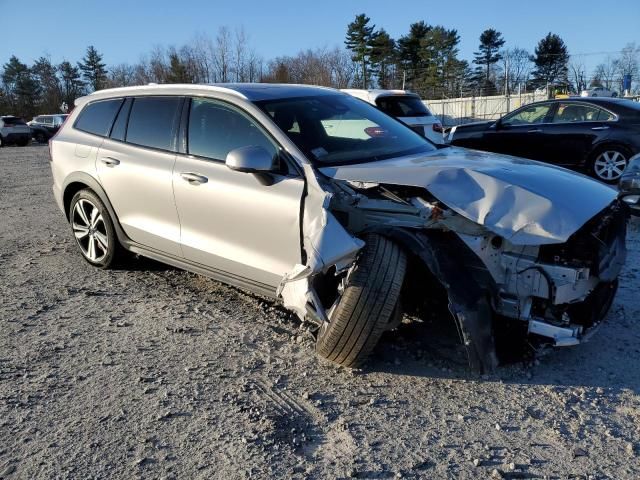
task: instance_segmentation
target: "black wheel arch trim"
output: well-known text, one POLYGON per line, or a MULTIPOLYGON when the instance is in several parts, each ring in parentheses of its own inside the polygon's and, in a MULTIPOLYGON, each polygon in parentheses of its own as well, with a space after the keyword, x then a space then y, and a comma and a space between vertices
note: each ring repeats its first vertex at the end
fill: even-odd
POLYGON ((85 172, 74 172, 67 176, 62 188, 62 197, 65 217, 69 220, 69 204, 66 199, 71 200, 68 196, 69 187, 74 184, 81 184, 95 192, 106 207, 111 218, 117 236, 120 243, 127 248, 133 243, 126 234, 123 229, 108 196, 96 178, 85 172))

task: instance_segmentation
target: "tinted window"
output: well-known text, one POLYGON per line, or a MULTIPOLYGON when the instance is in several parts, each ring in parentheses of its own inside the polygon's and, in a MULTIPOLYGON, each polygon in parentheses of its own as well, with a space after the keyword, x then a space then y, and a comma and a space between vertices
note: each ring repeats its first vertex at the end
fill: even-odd
POLYGON ((385 96, 377 98, 376 102, 379 108, 384 112, 395 117, 406 117, 429 116, 432 114, 431 113, 419 98, 411 96, 385 96))
POLYGON ((123 100, 121 99, 113 99, 111 100, 98 101, 89 104, 84 107, 74 125, 76 129, 102 136, 108 135, 110 128, 123 100))
POLYGON ((129 118, 126 137, 127 142, 143 146, 165 150, 174 150, 175 136, 177 129, 182 98, 178 97, 142 97, 134 99, 129 118))
POLYGON ((278 150, 265 134, 250 117, 222 103, 204 99, 193 99, 189 116, 188 149, 190 154, 209 158, 224 161, 229 151, 238 148, 248 146, 260 146, 264 148, 275 156, 278 150))
POLYGON ((502 121, 502 125, 511 125, 528 124, 543 123, 550 109, 551 104, 539 104, 537 105, 532 105, 525 107, 510 115, 505 117, 502 121))
POLYGON ((116 140, 123 141, 125 140, 127 122, 129 115, 130 108, 132 103, 132 99, 128 98, 123 106, 120 110, 113 126, 111 133, 111 138, 116 140))
POLYGON ((321 95, 306 97, 259 101, 255 103, 272 118, 275 124, 313 161, 322 166, 376 161, 400 156, 434 151, 435 147, 427 140, 373 106, 347 95, 321 95))
POLYGON ((15 117, 6 117, 2 119, 5 125, 26 125, 26 124, 21 118, 15 117))
MULTIPOLYGON (((553 118, 553 123, 566 123, 585 122, 598 121, 600 114, 604 112, 600 108, 593 106, 584 104, 568 103, 560 102, 553 118)), ((603 115, 603 119, 607 118, 603 115)))

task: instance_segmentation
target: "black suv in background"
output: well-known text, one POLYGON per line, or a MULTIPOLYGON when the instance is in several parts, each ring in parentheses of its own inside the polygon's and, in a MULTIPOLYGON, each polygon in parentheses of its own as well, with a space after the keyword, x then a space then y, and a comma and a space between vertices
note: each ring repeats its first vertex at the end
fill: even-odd
POLYGON ((67 114, 55 114, 53 115, 40 115, 32 119, 28 124, 31 128, 33 138, 40 143, 45 143, 56 133, 67 117, 67 114))
POLYGON ((605 183, 613 184, 618 182, 628 164, 631 157, 640 152, 640 103, 625 99, 599 98, 588 97, 552 100, 525 105, 497 120, 461 125, 452 128, 445 139, 452 145, 522 157, 554 164, 582 171, 605 183))

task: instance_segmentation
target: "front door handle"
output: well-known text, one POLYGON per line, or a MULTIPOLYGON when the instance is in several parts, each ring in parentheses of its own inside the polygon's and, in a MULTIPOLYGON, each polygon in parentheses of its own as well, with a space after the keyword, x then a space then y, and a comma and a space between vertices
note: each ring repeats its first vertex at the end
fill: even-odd
POLYGON ((607 126, 600 126, 596 127, 593 127, 592 130, 596 130, 596 131, 609 129, 611 127, 607 126))
POLYGON ((186 181, 193 185, 197 185, 201 184, 206 183, 208 182, 208 178, 204 176, 195 173, 189 172, 184 172, 180 174, 181 178, 186 181))
POLYGON ((528 133, 541 133, 543 129, 537 128, 535 129, 528 130, 527 134, 528 133))
POLYGON ((104 157, 100 158, 101 162, 110 167, 112 167, 116 166, 120 164, 120 160, 117 159, 112 157, 104 157))

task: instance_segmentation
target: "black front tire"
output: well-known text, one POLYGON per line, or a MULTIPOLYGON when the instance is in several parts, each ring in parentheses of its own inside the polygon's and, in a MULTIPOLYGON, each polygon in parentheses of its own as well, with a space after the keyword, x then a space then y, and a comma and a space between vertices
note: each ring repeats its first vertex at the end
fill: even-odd
POLYGON ((346 284, 342 295, 330 316, 330 321, 322 326, 318 334, 316 349, 318 355, 340 365, 353 368, 360 366, 366 359, 378 342, 384 331, 394 328, 397 323, 396 310, 406 270, 406 256, 398 244, 380 235, 371 234, 364 238, 366 244, 346 284))
POLYGON ((34 137, 37 143, 45 143, 47 142, 47 138, 45 134, 41 133, 36 133, 34 137))
POLYGON ((76 243, 85 261, 98 268, 107 269, 115 267, 123 255, 123 250, 118 241, 113 222, 108 210, 99 197, 91 189, 82 189, 75 194, 70 203, 68 215, 76 243), (97 211, 94 218, 93 209, 97 211), (89 245, 93 241, 93 248, 89 245), (93 220, 97 220, 93 226, 93 220), (84 216, 78 209, 82 210, 84 216))

